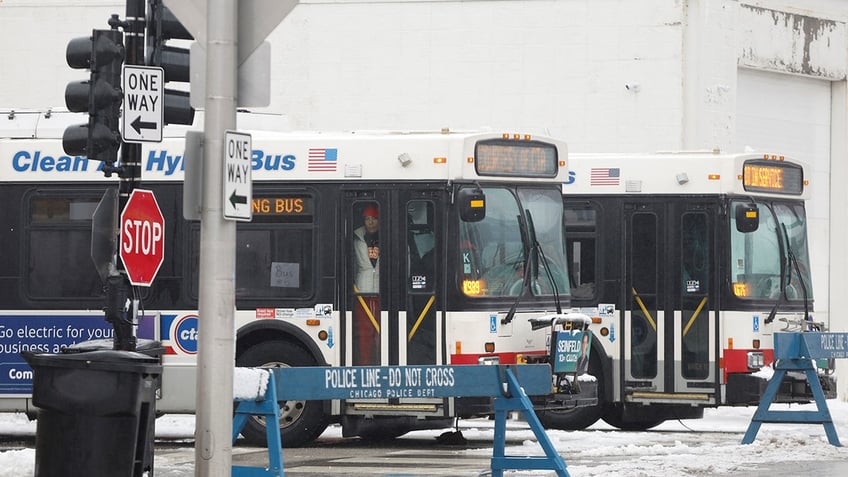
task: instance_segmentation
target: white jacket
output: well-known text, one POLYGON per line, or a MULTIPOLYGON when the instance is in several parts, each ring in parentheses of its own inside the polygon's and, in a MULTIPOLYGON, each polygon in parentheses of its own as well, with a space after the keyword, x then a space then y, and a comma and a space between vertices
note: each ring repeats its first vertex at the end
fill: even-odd
POLYGON ((376 265, 372 265, 371 261, 368 255, 368 248, 364 238, 365 232, 365 227, 363 226, 354 230, 354 241, 353 248, 354 258, 353 265, 355 269, 355 283, 358 293, 379 293, 379 256, 376 265))

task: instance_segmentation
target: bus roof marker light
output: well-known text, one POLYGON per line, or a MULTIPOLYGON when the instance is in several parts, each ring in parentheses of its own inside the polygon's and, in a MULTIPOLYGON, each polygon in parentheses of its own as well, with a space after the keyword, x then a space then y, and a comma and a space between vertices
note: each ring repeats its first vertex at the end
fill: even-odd
POLYGON ((708 180, 720 180, 720 174, 709 174, 708 176, 708 180))
POLYGON ((412 159, 410 155, 409 154, 404 152, 405 153, 400 154, 397 158, 402 167, 406 167, 408 166, 412 163, 412 159))
POLYGON ((434 157, 433 159, 433 163, 436 164, 445 164, 447 161, 446 157, 434 157))

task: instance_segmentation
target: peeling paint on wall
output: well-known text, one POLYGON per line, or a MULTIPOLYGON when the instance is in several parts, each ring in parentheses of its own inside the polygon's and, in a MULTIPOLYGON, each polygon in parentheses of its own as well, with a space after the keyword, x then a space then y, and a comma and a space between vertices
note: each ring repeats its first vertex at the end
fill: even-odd
POLYGON ((834 80, 842 80, 846 78, 846 56, 848 56, 848 27, 846 23, 740 4, 738 21, 739 39, 738 64, 744 66, 834 80))

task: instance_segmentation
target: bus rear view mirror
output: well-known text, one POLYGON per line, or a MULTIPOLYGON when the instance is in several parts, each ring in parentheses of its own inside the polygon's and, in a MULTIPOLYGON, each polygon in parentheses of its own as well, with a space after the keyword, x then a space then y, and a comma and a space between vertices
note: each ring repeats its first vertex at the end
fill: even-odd
POLYGON ((748 233, 756 231, 758 229, 759 221, 759 215, 757 205, 744 205, 740 204, 735 207, 736 230, 742 233, 748 233))
POLYGON ((477 222, 483 220, 486 212, 485 205, 485 194, 478 188, 460 188, 457 194, 457 202, 461 220, 465 222, 477 222))

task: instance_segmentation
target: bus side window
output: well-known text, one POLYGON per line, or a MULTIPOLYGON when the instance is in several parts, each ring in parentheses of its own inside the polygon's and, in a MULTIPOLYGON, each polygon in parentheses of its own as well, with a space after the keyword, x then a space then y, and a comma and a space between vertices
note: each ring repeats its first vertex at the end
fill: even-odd
MULTIPOLYGON (((302 301, 314 295, 317 284, 318 228, 315 227, 316 193, 309 191, 290 192, 280 188, 272 190, 256 189, 253 196, 253 220, 249 223, 238 223, 236 233, 236 268, 235 291, 237 300, 261 300, 267 304, 269 300, 302 301)), ((197 299, 200 268, 200 225, 192 222, 190 248, 189 294, 191 298, 197 299)))
POLYGON ((25 293, 29 298, 38 299, 46 298, 51 299, 59 298, 81 300, 103 296, 102 282, 91 260, 91 216, 97 205, 99 199, 95 197, 72 197, 65 193, 52 193, 48 191, 42 195, 34 197, 29 201, 28 225, 25 245, 28 255, 25 282, 25 293))
POLYGON ((434 255, 435 243, 433 219, 434 219, 433 204, 425 201, 414 201, 407 206, 407 227, 409 278, 409 286, 412 291, 432 291, 434 283, 434 255))
POLYGON ((571 291, 573 298, 579 300, 589 300, 596 297, 595 284, 596 280, 597 232, 597 220, 598 214, 594 205, 586 203, 571 203, 565 202, 564 207, 566 233, 566 253, 572 286, 571 291))
POLYGON ((314 287, 314 240, 313 231, 298 224, 288 225, 268 225, 260 229, 241 230, 237 231, 236 297, 252 299, 303 299, 312 295, 314 287))

